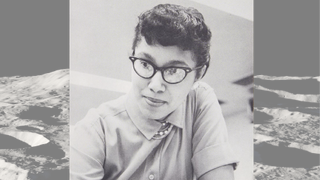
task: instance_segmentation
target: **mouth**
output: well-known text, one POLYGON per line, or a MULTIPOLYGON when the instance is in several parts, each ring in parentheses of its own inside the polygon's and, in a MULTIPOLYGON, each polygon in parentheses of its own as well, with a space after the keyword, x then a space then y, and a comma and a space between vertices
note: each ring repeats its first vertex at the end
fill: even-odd
POLYGON ((148 105, 155 107, 158 107, 163 105, 167 102, 159 99, 157 99, 145 96, 143 96, 148 105))

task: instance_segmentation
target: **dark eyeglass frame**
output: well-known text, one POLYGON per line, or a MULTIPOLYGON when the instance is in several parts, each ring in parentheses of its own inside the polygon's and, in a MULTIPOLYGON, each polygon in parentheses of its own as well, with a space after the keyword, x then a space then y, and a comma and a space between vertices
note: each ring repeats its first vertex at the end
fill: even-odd
MULTIPOLYGON (((181 82, 185 79, 188 74, 189 73, 193 71, 201 68, 205 66, 207 63, 200 66, 194 68, 182 67, 171 66, 169 67, 161 67, 163 68, 158 67, 154 64, 148 60, 142 58, 138 58, 133 56, 129 56, 129 58, 132 62, 133 68, 136 73, 137 74, 141 77, 145 79, 150 79, 159 71, 161 72, 162 78, 166 83, 172 84, 176 84, 181 82), (185 71, 185 75, 180 81, 176 82, 169 82, 165 80, 164 76, 164 72, 166 69, 170 69, 171 68, 176 68, 181 69, 185 71), (134 63, 136 60, 140 60, 145 62, 149 64, 153 67, 154 71, 152 75, 149 77, 141 76, 137 71, 135 68, 134 63)), ((207 71, 207 68, 206 69, 207 71)))

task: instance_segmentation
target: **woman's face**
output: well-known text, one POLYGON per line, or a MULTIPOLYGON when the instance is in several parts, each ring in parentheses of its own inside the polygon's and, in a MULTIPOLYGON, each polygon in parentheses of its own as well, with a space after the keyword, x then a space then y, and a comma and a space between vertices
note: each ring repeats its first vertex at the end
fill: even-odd
MULTIPOLYGON (((161 72, 159 70, 151 79, 145 79, 136 74, 134 70, 132 70, 132 93, 134 101, 135 106, 143 118, 152 119, 161 119, 165 117, 175 110, 185 99, 195 81, 195 71, 190 72, 185 78, 182 82, 175 84, 169 84, 163 80, 161 72)), ((135 50, 135 57, 144 59, 149 61, 158 67, 167 67, 169 66, 194 68, 196 64, 193 60, 191 51, 184 51, 175 46, 148 45, 143 37, 135 50)))

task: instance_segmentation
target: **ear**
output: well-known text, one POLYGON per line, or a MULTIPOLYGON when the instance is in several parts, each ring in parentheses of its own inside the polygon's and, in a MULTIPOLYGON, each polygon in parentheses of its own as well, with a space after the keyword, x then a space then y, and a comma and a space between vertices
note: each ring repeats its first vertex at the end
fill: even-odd
POLYGON ((207 69, 207 65, 205 65, 201 68, 200 73, 196 80, 197 81, 201 79, 202 79, 202 78, 206 72, 207 69))

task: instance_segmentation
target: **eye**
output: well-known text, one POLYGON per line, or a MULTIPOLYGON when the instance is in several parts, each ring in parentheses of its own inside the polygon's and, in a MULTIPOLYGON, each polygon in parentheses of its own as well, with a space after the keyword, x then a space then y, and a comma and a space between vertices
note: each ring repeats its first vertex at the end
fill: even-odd
POLYGON ((148 63, 144 61, 140 61, 141 66, 145 69, 149 69, 148 70, 152 69, 152 66, 148 63))
POLYGON ((167 69, 166 70, 166 74, 171 75, 173 75, 179 73, 179 71, 182 69, 176 68, 169 68, 167 69))
POLYGON ((186 76, 186 72, 181 68, 176 68, 172 67, 174 68, 167 68, 164 72, 164 79, 168 82, 172 83, 179 82, 186 76))

